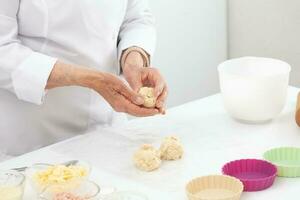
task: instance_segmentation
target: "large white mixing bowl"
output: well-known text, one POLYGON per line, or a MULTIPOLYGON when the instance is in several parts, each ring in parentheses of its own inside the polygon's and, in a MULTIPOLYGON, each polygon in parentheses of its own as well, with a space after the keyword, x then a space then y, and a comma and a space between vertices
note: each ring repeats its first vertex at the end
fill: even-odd
POLYGON ((219 77, 220 81, 220 86, 225 108, 233 118, 243 121, 253 123, 258 123, 270 120, 277 116, 282 110, 285 104, 286 100, 289 77, 291 69, 290 65, 285 62, 278 60, 269 58, 249 57, 244 57, 226 61, 218 66, 219 77))

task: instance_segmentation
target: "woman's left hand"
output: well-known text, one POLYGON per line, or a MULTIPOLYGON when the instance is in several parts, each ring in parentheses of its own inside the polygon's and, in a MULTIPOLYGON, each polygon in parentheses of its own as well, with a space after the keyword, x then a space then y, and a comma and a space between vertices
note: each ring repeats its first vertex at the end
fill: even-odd
POLYGON ((125 78, 128 82, 129 84, 136 93, 139 89, 144 86, 153 87, 154 89, 155 96, 157 99, 156 106, 160 111, 163 115, 165 112, 165 103, 167 98, 168 92, 167 84, 166 83, 164 79, 160 73, 158 69, 150 67, 144 67, 143 59, 139 52, 132 52, 128 54, 128 55, 125 62, 122 67, 125 78))

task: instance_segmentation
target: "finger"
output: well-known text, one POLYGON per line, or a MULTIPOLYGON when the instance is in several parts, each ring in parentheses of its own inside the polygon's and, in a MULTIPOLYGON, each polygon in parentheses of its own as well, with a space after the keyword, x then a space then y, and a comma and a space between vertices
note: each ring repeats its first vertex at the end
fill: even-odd
POLYGON ((154 92, 155 97, 158 98, 162 93, 164 89, 165 85, 164 81, 160 78, 158 78, 155 83, 154 92))
POLYGON ((159 110, 155 108, 156 109, 149 109, 140 107, 138 108, 130 108, 126 111, 127 113, 137 117, 144 117, 153 116, 159 114, 160 112, 159 110))
POLYGON ((133 78, 131 77, 126 78, 126 79, 130 86, 133 90, 134 92, 138 92, 139 90, 142 86, 142 82, 141 77, 137 75, 137 76, 133 78))
POLYGON ((166 113, 166 111, 165 107, 161 107, 160 109, 159 107, 159 112, 163 115, 167 114, 166 113))
POLYGON ((148 70, 144 71, 144 73, 142 77, 142 81, 144 84, 145 85, 152 85, 150 86, 154 87, 154 94, 155 98, 158 98, 162 92, 164 88, 165 84, 165 82, 164 80, 157 69, 155 68, 149 68, 148 70))
POLYGON ((124 101, 127 101, 124 106, 124 112, 128 113, 129 114, 139 117, 143 117, 156 115, 160 113, 158 109, 156 108, 146 108, 139 106, 136 105, 131 103, 127 100, 124 101))
POLYGON ((134 92, 138 93, 138 92, 142 86, 142 82, 140 81, 136 81, 138 80, 134 81, 130 84, 134 92))
POLYGON ((162 93, 161 94, 157 99, 156 103, 156 107, 159 108, 160 108, 164 107, 165 101, 168 95, 168 90, 167 86, 165 86, 162 93))
POLYGON ((119 93, 120 91, 120 94, 133 103, 137 105, 142 105, 144 103, 144 99, 137 93, 132 90, 124 84, 122 84, 119 93))
POLYGON ((154 84, 154 94, 157 99, 161 94, 163 91, 165 86, 165 82, 161 75, 160 74, 158 70, 153 70, 152 77, 154 84))

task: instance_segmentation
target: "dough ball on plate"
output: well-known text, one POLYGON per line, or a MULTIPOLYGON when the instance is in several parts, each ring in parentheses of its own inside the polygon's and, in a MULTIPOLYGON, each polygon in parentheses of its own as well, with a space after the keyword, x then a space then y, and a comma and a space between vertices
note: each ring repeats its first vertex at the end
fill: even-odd
POLYGON ((156 99, 154 93, 154 88, 148 87, 142 87, 141 89, 140 87, 139 93, 144 99, 144 104, 142 104, 146 107, 151 108, 155 107, 156 103, 156 99))
POLYGON ((159 168, 161 164, 160 154, 161 153, 152 146, 147 144, 145 144, 134 154, 133 159, 135 166, 139 169, 143 171, 152 171, 159 168))
POLYGON ((164 138, 160 147, 161 159, 166 160, 177 160, 181 158, 183 154, 183 147, 178 138, 173 136, 168 137, 164 138))

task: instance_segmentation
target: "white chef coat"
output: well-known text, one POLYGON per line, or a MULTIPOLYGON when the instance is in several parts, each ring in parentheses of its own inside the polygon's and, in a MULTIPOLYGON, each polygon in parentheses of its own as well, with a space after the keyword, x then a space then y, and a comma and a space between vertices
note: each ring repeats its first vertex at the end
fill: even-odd
POLYGON ((153 55, 156 37, 153 18, 149 11, 146 0, 0 0, 0 150, 11 155, 17 155, 61 140, 82 133, 95 124, 100 125, 112 125, 121 119, 120 115, 114 112, 107 102, 99 95, 88 89, 77 87, 70 87, 54 89, 47 92, 44 89, 50 73, 57 59, 70 63, 86 66, 115 74, 119 73, 118 63, 123 50, 132 46, 138 46, 146 50, 148 54, 153 55))

